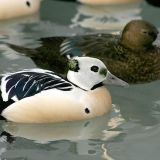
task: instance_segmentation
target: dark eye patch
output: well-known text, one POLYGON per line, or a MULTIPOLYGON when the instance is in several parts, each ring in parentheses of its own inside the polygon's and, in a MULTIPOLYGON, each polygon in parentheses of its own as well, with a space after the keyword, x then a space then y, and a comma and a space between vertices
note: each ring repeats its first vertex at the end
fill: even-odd
POLYGON ((91 69, 91 71, 96 72, 98 72, 99 68, 98 66, 92 66, 91 69))

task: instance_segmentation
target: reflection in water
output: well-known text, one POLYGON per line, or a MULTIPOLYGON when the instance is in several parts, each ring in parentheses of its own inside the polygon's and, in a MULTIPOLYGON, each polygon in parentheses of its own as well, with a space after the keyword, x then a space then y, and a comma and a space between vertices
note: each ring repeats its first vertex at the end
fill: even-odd
MULTIPOLYGON (((40 125, 34 124, 19 124, 10 122, 6 122, 2 124, 4 132, 2 131, 0 144, 6 145, 3 150, 1 157, 3 157, 5 151, 8 155, 12 155, 10 148, 13 147, 8 147, 14 142, 14 149, 18 144, 20 137, 23 142, 25 139, 32 140, 28 143, 33 143, 32 148, 33 152, 35 150, 34 146, 38 143, 40 147, 45 144, 44 151, 49 147, 53 146, 52 150, 58 151, 61 153, 65 146, 61 147, 53 144, 58 144, 67 142, 66 139, 72 146, 72 150, 71 147, 65 149, 69 152, 69 154, 73 153, 80 156, 84 155, 87 156, 99 156, 104 155, 101 157, 107 158, 105 157, 110 157, 106 151, 106 144, 104 149, 104 143, 115 137, 120 135, 118 134, 122 132, 121 130, 116 136, 115 133, 116 128, 122 125, 122 119, 120 115, 119 109, 117 109, 114 105, 112 114, 108 116, 99 117, 94 119, 76 122, 70 122, 54 124, 38 124, 40 125), (104 134, 104 131, 108 131, 106 130, 110 130, 110 136, 104 134), (8 141, 12 137, 16 138, 15 141, 8 141), (121 122, 116 121, 118 116, 121 122), (112 122, 110 122, 110 116, 112 116, 112 122), (7 146, 7 142, 11 144, 7 147, 7 146), (112 136, 112 129, 114 129, 113 133, 113 137, 112 136), (116 113, 115 110, 119 110, 116 113), (116 120, 114 122, 114 116, 116 120)), ((25 150, 26 154, 30 151, 23 145, 21 151, 25 150)))
MULTIPOLYGON (((124 160, 147 159, 145 160, 159 159, 159 147, 160 141, 159 137, 160 131, 160 96, 159 90, 160 80, 146 84, 134 85, 126 89, 114 87, 110 87, 114 103, 119 105, 120 113, 116 104, 116 106, 111 114, 99 119, 80 122, 76 123, 70 127, 71 131, 68 130, 66 135, 62 124, 58 131, 58 127, 50 125, 48 128, 35 126, 31 127, 27 127, 17 124, 3 123, 4 129, 1 129, 2 135, 2 140, 0 137, 0 159, 16 159, 53 160, 53 158, 63 160, 68 160, 72 159, 76 160, 80 159, 87 160, 97 160, 101 158, 106 159, 124 160), (6 133, 3 131, 5 130, 14 134, 14 136, 8 134, 5 138, 6 133), (58 136, 58 140, 54 137, 56 132, 58 136), (7 136, 10 141, 6 142, 7 136)), ((73 32, 82 34, 86 32, 95 32, 93 27, 87 24, 86 20, 93 22, 96 15, 99 21, 95 23, 98 25, 97 29, 104 28, 105 23, 100 23, 103 16, 99 15, 100 11, 94 11, 91 6, 91 13, 79 11, 78 19, 74 19, 74 11, 82 5, 73 6, 65 3, 57 2, 50 0, 44 0, 42 4, 45 4, 47 9, 42 8, 41 13, 41 20, 38 18, 32 21, 28 20, 25 23, 25 18, 20 22, 19 20, 15 21, 1 22, 0 27, 1 37, 0 35, 1 41, 4 41, 25 46, 34 47, 39 46, 39 42, 34 40, 40 37, 46 37, 52 35, 71 35, 73 32), (65 17, 63 12, 64 8, 69 12, 65 17), (72 25, 68 22, 73 18, 72 25), (69 28, 68 25, 71 25, 74 29, 69 28), (82 28, 83 25, 86 29, 82 28), (61 6, 57 4, 63 4, 61 6)), ((18 55, 13 50, 5 49, 3 44, 0 48, 0 72, 15 71, 26 68, 32 68, 37 66, 29 58, 18 55)), ((131 10, 131 14, 128 13, 132 18, 143 18, 152 22, 159 27, 159 10, 145 4, 141 6, 135 4, 135 9, 131 10)), ((113 7, 116 12, 110 11, 108 12, 110 22, 112 22, 113 26, 108 27, 108 31, 118 30, 123 22, 119 20, 120 16, 116 15, 120 9, 113 7), (111 18, 112 14, 118 16, 114 24, 111 18)), ((127 13, 127 4, 123 12, 127 13)), ((160 36, 157 41, 158 46, 159 42, 160 36)), ((104 14, 105 10, 101 12, 104 14)))
MULTIPOLYGON (((112 136, 112 130, 116 128, 120 125, 122 124, 123 120, 119 112, 115 114, 115 107, 113 107, 113 113, 110 113, 115 116, 110 119, 110 116, 107 115, 93 119, 84 121, 74 122, 69 122, 53 124, 39 124, 41 125, 33 124, 21 124, 10 122, 4 123, 3 125, 3 129, 7 132, 15 137, 21 137, 32 140, 36 141, 38 143, 48 143, 49 141, 64 140, 62 139, 74 141, 80 140, 95 139, 103 139, 107 140, 111 138, 112 136), (110 135, 109 137, 107 133, 106 135, 106 129, 107 131, 109 127, 110 131, 110 135)), ((116 136, 115 131, 113 131, 113 136, 116 136)))
POLYGON ((85 4, 92 5, 117 5, 124 4, 133 3, 141 0, 76 0, 78 1, 85 4))
POLYGON ((108 151, 106 147, 105 148, 105 144, 101 144, 103 145, 101 146, 103 151, 102 160, 115 160, 113 158, 108 155, 108 151))
MULTIPOLYGON (((25 27, 25 25, 33 24, 34 23, 38 23, 40 21, 39 17, 39 13, 37 13, 35 14, 34 15, 21 18, 19 18, 11 20, 4 21, 0 23, 0 36, 1 40, 9 42, 16 43, 23 45, 25 45, 30 41, 31 44, 31 39, 29 40, 28 38, 31 36, 27 34, 28 33, 24 31, 25 27)), ((32 38, 32 43, 33 43, 33 39, 32 38)), ((31 37, 33 38, 35 37, 31 37)))
POLYGON ((7 49, 2 45, 0 45, 0 73, 13 72, 26 68, 34 68, 36 67, 34 63, 28 58, 21 56, 17 55, 17 53, 12 50, 7 49), (3 46, 3 50, 2 48, 3 46))
POLYGON ((128 88, 124 89, 118 88, 118 93, 117 90, 115 87, 111 87, 110 90, 113 99, 113 103, 114 102, 119 105, 121 114, 123 118, 127 121, 131 121, 145 126, 150 126, 154 125, 159 124, 160 120, 159 116, 160 112, 160 106, 159 99, 160 101, 159 87, 156 87, 160 85, 160 81, 156 81, 154 82, 145 84, 133 85, 128 88), (122 96, 125 101, 123 101, 121 100, 122 96), (121 95, 118 94, 120 93, 121 95))
POLYGON ((160 141, 158 137, 159 137, 160 131, 160 125, 155 125, 151 127, 143 127, 141 126, 133 127, 133 124, 131 124, 130 132, 128 132, 127 137, 126 135, 125 140, 118 143, 117 142, 115 146, 113 143, 111 147, 110 145, 110 154, 114 154, 115 159, 119 159, 121 160, 126 159, 134 160, 137 159, 143 159, 143 158, 148 160, 155 159, 159 159, 159 149, 158 151, 160 141), (121 157, 119 158, 119 156, 121 153, 121 157))
POLYGON ((28 58, 28 60, 26 57, 20 56, 15 52, 4 45, 4 42, 16 43, 22 45, 32 44, 31 45, 31 46, 35 44, 34 35, 30 34, 25 31, 25 26, 31 24, 38 23, 40 19, 39 20, 39 15, 38 13, 31 16, 15 19, 1 22, 0 25, 0 67, 0 73, 11 72, 13 72, 21 69, 28 68, 29 65, 31 67, 29 68, 34 68, 35 66, 32 61, 28 58))
POLYGON ((78 5, 77 8, 77 13, 71 20, 73 24, 71 26, 72 28, 79 27, 90 29, 103 30, 117 31, 121 30, 123 26, 131 20, 134 19, 141 19, 141 12, 140 3, 136 3, 134 4, 110 6, 96 6, 82 5, 78 5))

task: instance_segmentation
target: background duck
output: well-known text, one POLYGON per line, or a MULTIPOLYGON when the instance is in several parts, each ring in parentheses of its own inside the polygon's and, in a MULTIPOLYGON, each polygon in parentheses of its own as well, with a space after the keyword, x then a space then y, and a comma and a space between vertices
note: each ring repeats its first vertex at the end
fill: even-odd
POLYGON ((100 6, 94 5, 77 5, 76 9, 77 11, 73 18, 71 20, 72 24, 69 26, 72 28, 79 28, 79 27, 87 29, 96 30, 106 30, 110 32, 117 31, 118 31, 122 29, 124 25, 133 19, 141 19, 141 14, 140 3, 138 2, 133 4, 133 3, 125 5, 98 5, 100 6))
POLYGON ((107 66, 111 72, 115 74, 120 78, 130 83, 140 83, 149 82, 155 80, 160 79, 160 48, 153 44, 157 37, 158 31, 155 26, 143 20, 133 20, 124 27, 122 34, 117 35, 109 34, 99 34, 79 36, 67 37, 56 37, 44 38, 40 39, 42 46, 34 49, 29 49, 12 44, 8 44, 9 47, 20 53, 23 53, 31 58, 39 67, 54 70, 54 69, 63 74, 66 73, 66 63, 67 59, 64 55, 73 55, 71 56, 80 55, 78 56, 85 55, 96 57, 102 60, 107 66), (63 56, 60 56, 61 53, 63 56))
POLYGON ((68 61, 69 68, 66 79, 53 72, 47 70, 39 69, 33 69, 20 71, 15 73, 11 73, 3 75, 1 79, 1 95, 0 99, 1 109, 1 115, 6 119, 10 121, 22 123, 47 123, 56 122, 73 121, 92 118, 94 117, 101 116, 110 111, 111 107, 111 97, 107 89, 103 86, 103 82, 106 78, 109 83, 115 84, 126 85, 127 83, 117 78, 110 73, 107 69, 103 62, 95 58, 87 57, 76 57, 68 61))
POLYGON ((93 5, 111 5, 120 4, 133 3, 138 1, 142 1, 140 0, 62 0, 65 1, 71 1, 69 2, 76 1, 84 4, 93 5))
POLYGON ((133 3, 138 1, 140 0, 77 0, 78 2, 86 4, 95 5, 109 5, 118 4, 133 3))
POLYGON ((39 9, 41 0, 23 0, 25 1, 20 0, 16 0, 12 1, 8 0, 1 0, 0 3, 0 20, 2 20, 14 18, 24 16, 30 15, 36 13, 39 9))

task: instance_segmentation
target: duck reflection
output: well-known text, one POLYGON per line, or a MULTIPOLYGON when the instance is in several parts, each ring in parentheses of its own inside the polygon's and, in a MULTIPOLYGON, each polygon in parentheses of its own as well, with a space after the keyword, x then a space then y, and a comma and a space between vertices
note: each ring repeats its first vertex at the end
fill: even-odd
MULTIPOLYGON (((61 153, 63 149, 69 154, 75 154, 78 156, 86 155, 91 156, 100 156, 102 152, 107 152, 101 148, 102 144, 107 142, 115 137, 119 137, 123 131, 118 128, 123 122, 123 118, 117 113, 113 109, 113 113, 109 116, 105 116, 85 121, 73 122, 60 123, 54 124, 38 124, 40 125, 34 124, 20 124, 8 122, 4 122, 2 125, 4 131, 1 133, 0 144, 10 143, 10 146, 14 141, 14 147, 20 137, 21 141, 30 140, 26 143, 30 146, 33 152, 35 150, 34 145, 37 149, 37 146, 41 147, 42 145, 49 149, 46 151, 52 151, 53 153, 57 152, 61 153), (110 116, 115 116, 111 118, 112 120, 110 121, 110 116), (35 143, 30 144, 33 140, 35 143), (68 146, 66 149, 66 142, 68 146), (116 121, 118 117, 119 121, 116 121), (113 136, 111 135, 113 131, 113 136)), ((22 145, 21 151, 25 149, 25 153, 29 153, 26 147, 22 145)), ((11 152, 11 150, 6 148, 4 152, 11 152)), ((16 150, 15 146, 13 150, 16 150)), ((2 157, 3 155, 5 153, 2 153, 2 157)), ((109 153, 105 153, 105 155, 107 154, 109 153)))
POLYGON ((117 90, 113 87, 110 88, 111 94, 113 98, 113 102, 116 102, 120 107, 120 111, 123 118, 127 121, 131 121, 135 123, 140 124, 144 126, 152 126, 158 124, 159 124, 160 120, 159 118, 160 110, 160 102, 159 104, 160 98, 159 89, 160 88, 156 87, 160 85, 160 81, 153 81, 155 82, 145 84, 137 85, 133 85, 126 89, 125 90, 120 88, 118 90, 121 94, 122 95, 117 94, 117 90), (125 101, 122 101, 122 96, 124 100, 125 98, 125 101))
POLYGON ((36 13, 31 16, 27 16, 22 18, 13 19, 5 21, 2 21, 0 24, 0 39, 4 41, 8 41, 14 43, 18 43, 22 45, 24 45, 29 41, 25 38, 29 36, 24 32, 25 28, 25 25, 33 24, 34 23, 38 23, 40 20, 39 13, 36 13))
POLYGON ((24 124, 9 122, 4 123, 3 126, 3 130, 11 135, 15 137, 22 137, 27 139, 32 140, 38 143, 47 143, 51 141, 66 140, 76 141, 78 140, 97 139, 106 139, 102 136, 105 136, 102 131, 110 127, 108 126, 107 125, 109 121, 109 117, 105 116, 86 121, 73 122, 69 122, 53 124, 42 124, 36 125, 38 124, 24 124))
POLYGON ((25 45, 30 44, 34 45, 35 39, 34 41, 35 36, 33 33, 33 35, 25 31, 26 26, 33 25, 31 24, 39 23, 40 20, 39 13, 35 13, 35 14, 21 18, 12 19, 4 21, 1 21, 0 26, 0 73, 11 72, 13 72, 21 69, 28 68, 28 66, 32 67, 36 67, 34 63, 28 58, 28 60, 26 57, 17 55, 17 52, 15 52, 7 47, 6 48, 5 42, 16 43, 14 44, 25 45))
POLYGON ((73 28, 78 27, 87 28, 85 29, 99 30, 118 31, 122 29, 123 26, 131 20, 134 19, 141 19, 141 10, 139 0, 137 4, 137 2, 129 4, 121 5, 105 5, 101 6, 93 5, 77 5, 77 12, 73 18, 71 20, 72 24, 69 26, 73 28))

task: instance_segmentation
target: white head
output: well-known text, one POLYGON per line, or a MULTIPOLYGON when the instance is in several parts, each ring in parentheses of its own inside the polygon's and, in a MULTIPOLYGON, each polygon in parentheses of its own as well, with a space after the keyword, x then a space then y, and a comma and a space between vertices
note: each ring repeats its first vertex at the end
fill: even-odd
POLYGON ((123 81, 117 78, 108 71, 107 68, 104 63, 100 60, 96 58, 86 57, 74 57, 73 59, 69 60, 69 70, 67 76, 67 77, 69 81, 83 89, 88 90, 92 89, 95 85, 99 84, 105 80, 108 79, 106 80, 110 83, 115 84, 115 78, 117 82, 116 83, 120 85, 125 85, 121 83, 125 81, 123 81), (112 81, 113 78, 114 82, 114 83, 112 81))
POLYGON ((106 79, 107 71, 107 69, 103 62, 98 59, 89 57, 74 57, 74 58, 70 60, 69 65, 69 70, 67 76, 68 80, 72 82, 74 84, 86 90, 90 90, 93 86, 102 82, 106 79))

